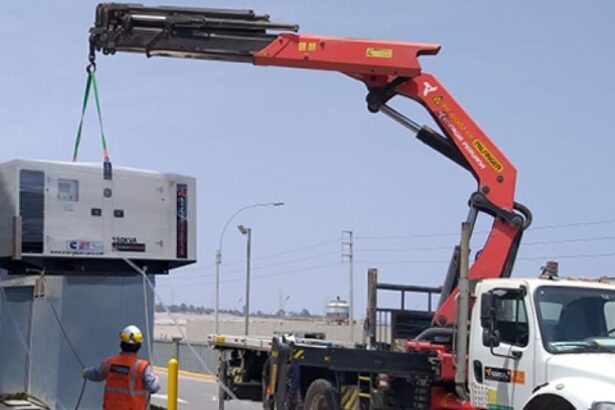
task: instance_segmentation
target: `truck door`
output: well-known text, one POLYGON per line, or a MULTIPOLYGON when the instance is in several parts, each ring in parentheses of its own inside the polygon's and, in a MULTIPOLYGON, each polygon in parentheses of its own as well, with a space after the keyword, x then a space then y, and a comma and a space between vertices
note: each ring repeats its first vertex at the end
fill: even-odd
MULTIPOLYGON (((493 309, 492 326, 498 336, 498 342, 492 348, 484 336, 488 327, 481 318, 481 306, 476 306, 473 313, 470 350, 470 383, 473 404, 480 407, 496 408, 500 410, 521 409, 526 400, 530 397, 534 385, 533 374, 533 365, 534 354, 532 342, 535 338, 533 334, 532 315, 528 314, 531 304, 528 296, 519 293, 519 288, 504 289, 498 288, 489 292, 493 309)), ((479 300, 476 304, 482 304, 484 300, 479 300)))

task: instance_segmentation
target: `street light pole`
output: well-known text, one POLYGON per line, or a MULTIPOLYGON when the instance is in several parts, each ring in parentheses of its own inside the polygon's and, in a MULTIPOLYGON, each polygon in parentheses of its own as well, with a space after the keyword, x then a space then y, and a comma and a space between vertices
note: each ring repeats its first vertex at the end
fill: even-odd
POLYGON ((250 304, 250 271, 251 249, 251 228, 245 228, 242 224, 237 227, 242 234, 247 236, 246 267, 246 292, 245 301, 246 299, 244 314, 244 334, 248 337, 249 331, 249 326, 250 304))
POLYGON ((284 205, 284 202, 272 202, 268 203, 256 203, 241 208, 231 215, 226 222, 222 230, 220 235, 218 249, 217 247, 215 258, 215 286, 216 292, 215 290, 214 323, 215 334, 219 334, 219 313, 220 291, 220 266, 222 262, 221 255, 221 250, 225 231, 232 220, 240 213, 250 208, 272 206, 280 206, 284 205))
POLYGON ((219 278, 220 274, 221 256, 221 252, 220 247, 216 250, 215 268, 215 300, 214 315, 215 329, 214 333, 217 334, 219 333, 219 311, 218 313, 219 305, 220 282, 219 278))

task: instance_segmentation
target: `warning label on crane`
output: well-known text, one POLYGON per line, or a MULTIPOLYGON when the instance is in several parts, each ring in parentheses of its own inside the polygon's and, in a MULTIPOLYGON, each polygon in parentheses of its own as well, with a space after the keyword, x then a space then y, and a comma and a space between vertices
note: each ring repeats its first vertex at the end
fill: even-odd
POLYGON ((393 50, 388 48, 367 48, 366 51, 366 57, 381 58, 387 58, 389 59, 393 57, 393 50))
POLYGON ((487 161, 494 170, 499 173, 503 171, 503 166, 484 144, 483 142, 478 139, 474 139, 472 144, 478 151, 487 161))

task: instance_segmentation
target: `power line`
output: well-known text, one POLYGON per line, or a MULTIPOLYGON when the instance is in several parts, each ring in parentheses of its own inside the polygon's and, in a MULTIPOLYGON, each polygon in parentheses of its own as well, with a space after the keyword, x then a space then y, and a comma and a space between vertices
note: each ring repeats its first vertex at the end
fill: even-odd
POLYGON ((355 250, 357 253, 366 252, 371 253, 371 252, 375 253, 380 252, 389 252, 393 253, 396 252, 419 251, 447 250, 451 250, 451 245, 438 245, 440 246, 420 247, 411 247, 389 248, 359 248, 355 250))
MULTIPOLYGON (((335 243, 339 243, 341 241, 338 239, 334 239, 330 240, 324 241, 318 243, 301 247, 288 249, 283 251, 278 252, 251 258, 254 260, 261 260, 268 259, 288 254, 295 253, 318 248, 335 243)), ((235 261, 233 262, 226 263, 223 265, 228 266, 234 265, 241 264, 245 263, 241 261, 235 261)))
MULTIPOLYGON (((457 231, 458 232, 430 233, 422 233, 406 235, 395 235, 373 236, 363 236, 355 237, 356 240, 385 240, 423 238, 448 237, 451 236, 459 236, 461 232, 457 231)), ((569 223, 541 225, 531 226, 527 231, 550 229, 557 229, 561 228, 610 224, 615 223, 615 219, 608 219, 604 220, 582 221, 569 223)), ((490 233, 491 230, 475 231, 474 234, 481 234, 490 233)))
POLYGON ((393 265, 416 264, 439 264, 448 263, 448 261, 442 260, 421 260, 417 259, 417 260, 390 261, 366 260, 356 260, 355 262, 359 264, 370 265, 393 265))
MULTIPOLYGON (((358 252, 393 252, 420 251, 447 250, 451 249, 451 245, 440 245, 438 246, 431 246, 423 247, 419 246, 413 247, 393 247, 389 248, 385 247, 377 248, 359 248, 355 250, 358 252)), ((522 242, 522 246, 527 246, 551 244, 573 243, 612 240, 615 240, 615 236, 601 236, 599 237, 571 238, 556 240, 522 242)))
MULTIPOLYGON (((334 266, 338 266, 342 264, 339 262, 332 262, 328 263, 290 270, 259 275, 252 276, 254 280, 271 277, 280 276, 290 275, 298 273, 320 269, 327 267, 334 266)), ((196 280, 188 283, 183 283, 178 285, 174 285, 170 283, 166 284, 160 284, 161 287, 180 287, 196 285, 211 285, 214 283, 211 280, 203 281, 196 280)), ((221 283, 243 282, 246 278, 234 278, 232 279, 222 280, 221 283)))
MULTIPOLYGON (((552 244, 579 243, 587 242, 615 240, 615 236, 595 236, 597 237, 569 238, 550 240, 523 242, 523 246, 530 246, 552 244)), ((391 252, 450 250, 451 245, 435 246, 396 247, 361 248, 354 250, 358 252, 391 252)), ((335 243, 339 243, 339 239, 332 239, 301 247, 294 248, 253 258, 257 260, 264 260, 318 248, 335 243)), ((458 236, 458 231, 448 233, 427 233, 408 235, 371 236, 356 237, 355 239, 371 240, 392 239, 426 238, 458 236)), ((615 219, 605 219, 603 220, 585 221, 557 224, 540 225, 532 227, 528 230, 555 229, 559 228, 601 225, 615 223, 615 219)), ((253 270, 261 270, 272 267, 289 265, 304 261, 337 254, 339 251, 330 251, 289 260, 254 266, 253 270)), ((448 260, 421 259, 417 260, 397 261, 375 261, 365 260, 356 262, 364 264, 381 264, 385 265, 398 264, 437 264, 448 263, 448 260)), ((591 253, 587 254, 551 256, 518 257, 517 260, 535 260, 553 258, 570 259, 592 257, 605 257, 614 256, 610 253, 591 253)), ((185 285, 190 285, 195 283, 207 283, 202 281, 198 282, 199 279, 207 279, 213 275, 208 271, 199 271, 197 272, 187 272, 180 274, 185 276, 197 274, 195 276, 174 278, 175 281, 184 279, 188 281, 185 285)), ((243 274, 244 270, 235 270, 223 273, 225 276, 243 274)), ((490 233, 486 230, 477 232, 474 234, 490 233)), ((244 262, 226 263, 227 266, 244 262)), ((284 271, 273 275, 284 275, 284 271)), ((243 279, 237 278, 230 281, 238 281, 243 279)), ((313 269, 308 266, 307 270, 313 269)))
MULTIPOLYGON (((414 251, 451 250, 451 245, 443 245, 441 246, 427 246, 388 248, 384 247, 378 248, 362 248, 356 249, 356 252, 376 253, 380 252, 385 253, 396 253, 414 251)), ((552 244, 579 243, 599 241, 615 240, 615 236, 598 236, 596 237, 572 238, 567 238, 556 240, 551 240, 523 242, 523 246, 530 246, 552 244)), ((338 251, 331 251, 321 253, 279 262, 254 266, 253 270, 257 271, 269 268, 290 265, 300 262, 333 255, 337 255, 338 251)), ((420 260, 400 261, 357 261, 366 264, 381 264, 385 265, 396 264, 438 264, 447 263, 447 260, 427 259, 418 259, 420 260)), ((198 277, 178 277, 174 278, 174 282, 180 281, 181 282, 185 281, 189 284, 195 283, 195 280, 202 279, 208 279, 212 276, 212 272, 188 272, 180 275, 185 275, 197 273, 198 277)), ((244 270, 234 270, 232 271, 224 272, 224 276, 232 276, 244 274, 244 270)), ((553 258, 552 256, 538 256, 526 258, 520 257, 517 260, 533 260, 553 258)), ((589 257, 593 255, 597 257, 610 255, 595 254, 588 254, 582 257, 589 257)), ((571 258, 567 254, 560 257, 564 259, 571 258)))
MULTIPOLYGON (((337 266, 341 265, 340 262, 333 262, 331 263, 327 263, 319 265, 312 266, 310 267, 291 270, 286 271, 260 275, 257 275, 253 278, 258 279, 271 277, 291 275, 293 274, 320 269, 327 267, 333 266, 337 266)), ((237 279, 232 279, 226 282, 234 282, 243 281, 243 278, 239 278, 237 279)))
POLYGON ((461 234, 458 232, 451 232, 447 233, 432 233, 430 234, 426 233, 406 235, 397 235, 375 236, 360 236, 354 238, 357 240, 382 240, 405 239, 422 238, 445 237, 454 236, 458 236, 461 234))
POLYGON ((615 256, 615 252, 607 252, 605 253, 596 253, 580 254, 570 255, 542 256, 522 257, 516 258, 519 260, 536 260, 559 259, 573 259, 593 257, 610 257, 615 256))
MULTIPOLYGON (((273 267, 291 265, 296 263, 332 255, 338 255, 340 251, 332 251, 303 257, 285 261, 267 264, 259 265, 252 267, 251 271, 259 271, 273 267)), ((236 275, 245 274, 245 270, 239 270, 227 271, 222 270, 222 276, 232 276, 236 275)), ((208 278, 213 276, 212 273, 201 273, 198 278, 208 278)), ((184 278, 177 278, 179 279, 187 279, 189 280, 198 279, 193 277, 184 278)))
POLYGON ((598 225, 615 223, 615 219, 609 219, 607 220, 598 220, 592 221, 576 222, 564 224, 541 225, 534 227, 530 227, 529 230, 553 229, 557 228, 583 226, 598 225))
POLYGON ((568 243, 589 242, 607 240, 615 240, 615 236, 603 236, 601 237, 594 237, 578 238, 574 238, 555 240, 540 241, 522 242, 522 246, 533 245, 555 244, 568 243))
MULTIPOLYGON (((285 261, 260 265, 257 265, 252 268, 253 271, 260 270, 276 266, 283 266, 293 264, 299 262, 318 258, 335 254, 335 255, 339 255, 339 251, 330 251, 322 253, 303 257, 285 261)), ((234 271, 228 272, 228 274, 244 273, 243 269, 234 271)))
MULTIPOLYGON (((604 253, 591 253, 568 255, 546 255, 522 257, 518 257, 517 260, 536 260, 559 259, 572 259, 594 257, 611 257, 615 256, 615 252, 608 252, 604 253)), ((368 265, 393 265, 416 264, 439 264, 448 263, 448 260, 420 260, 415 260, 382 261, 374 260, 361 260, 355 262, 368 265)))
MULTIPOLYGON (((331 251, 329 252, 325 252, 313 255, 305 256, 280 262, 269 263, 252 267, 252 271, 257 271, 276 266, 282 266, 296 264, 294 263, 325 257, 323 256, 338 255, 340 251, 331 251)), ((182 275, 192 274, 197 273, 199 277, 205 278, 210 277, 214 274, 210 272, 187 272, 182 275)), ((222 271, 224 276, 233 275, 244 274, 246 270, 234 270, 230 271, 222 271)), ((178 278, 181 279, 194 279, 194 276, 189 278, 178 278)))

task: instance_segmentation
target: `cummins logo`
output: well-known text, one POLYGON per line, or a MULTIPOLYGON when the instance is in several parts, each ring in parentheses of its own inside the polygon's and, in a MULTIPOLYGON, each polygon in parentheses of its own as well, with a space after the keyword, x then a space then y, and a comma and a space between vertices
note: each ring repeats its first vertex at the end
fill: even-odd
POLYGON ((66 250, 78 253, 79 252, 87 253, 92 252, 103 252, 104 249, 104 245, 102 241, 96 241, 74 240, 67 241, 66 250))

